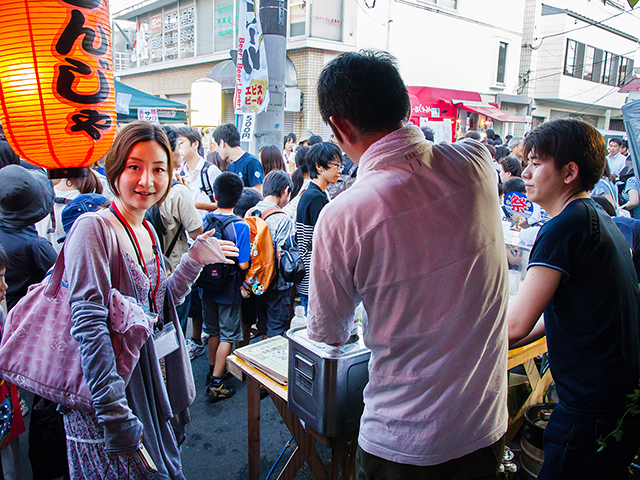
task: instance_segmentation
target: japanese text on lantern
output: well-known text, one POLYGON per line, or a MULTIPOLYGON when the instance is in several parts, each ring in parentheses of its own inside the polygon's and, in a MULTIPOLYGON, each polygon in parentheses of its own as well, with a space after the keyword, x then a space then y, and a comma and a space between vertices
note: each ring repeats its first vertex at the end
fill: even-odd
MULTIPOLYGON (((55 45, 54 55, 63 61, 56 67, 54 93, 61 102, 86 106, 86 108, 77 108, 75 113, 69 114, 67 128, 69 133, 83 132, 95 141, 99 140, 103 132, 111 129, 112 121, 108 112, 100 111, 99 106, 110 96, 110 86, 108 78, 111 67, 109 59, 109 38, 100 24, 92 25, 81 9, 72 9, 67 22, 55 45), (83 55, 73 55, 80 49, 83 55)), ((63 3, 88 10, 107 10, 102 0, 68 0, 63 3)), ((90 12, 89 15, 95 15, 101 12, 90 12)))

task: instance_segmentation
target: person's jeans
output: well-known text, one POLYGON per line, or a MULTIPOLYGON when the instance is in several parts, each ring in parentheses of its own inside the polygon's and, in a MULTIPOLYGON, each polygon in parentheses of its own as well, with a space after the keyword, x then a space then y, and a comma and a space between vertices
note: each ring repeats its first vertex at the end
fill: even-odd
POLYGON ((300 299, 301 303, 305 310, 305 316, 309 315, 308 314, 308 305, 309 299, 308 295, 299 294, 300 299))
POLYGON ((395 463, 367 453, 358 446, 356 454, 356 480, 465 480, 495 480, 504 450, 505 438, 504 436, 494 444, 466 455, 460 458, 451 460, 441 464, 428 466, 420 466, 395 463))
POLYGON ((176 306, 176 311, 179 322, 184 335, 186 336, 187 323, 191 304, 191 295, 186 295, 184 302, 180 305, 176 306))
POLYGON ((627 478, 627 470, 640 446, 640 415, 627 417, 623 425, 623 434, 620 442, 611 436, 606 442, 606 447, 599 453, 597 439, 603 439, 616 428, 618 417, 602 418, 578 416, 560 403, 554 409, 544 433, 544 463, 538 476, 538 480, 598 480, 602 479, 613 480, 622 480, 627 478))
POLYGON ((278 290, 270 288, 261 295, 256 297, 256 305, 258 320, 258 327, 259 331, 266 331, 269 338, 283 334, 287 328, 289 320, 290 289, 282 290, 278 290))

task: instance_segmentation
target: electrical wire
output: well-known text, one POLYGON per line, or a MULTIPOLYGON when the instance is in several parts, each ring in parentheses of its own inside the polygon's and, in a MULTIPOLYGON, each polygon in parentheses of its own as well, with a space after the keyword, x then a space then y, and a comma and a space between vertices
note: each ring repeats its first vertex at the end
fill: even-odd
POLYGON ((584 107, 576 112, 572 113, 576 114, 580 113, 587 109, 596 105, 596 103, 615 92, 614 91, 618 88, 617 86, 612 88, 613 89, 596 100, 592 103, 589 104, 584 107))
POLYGON ((278 463, 293 440, 293 436, 290 437, 290 438, 283 449, 268 473, 265 480, 269 480, 270 477, 278 463))
MULTIPOLYGON (((360 1, 356 0, 356 3, 363 13, 365 13, 372 21, 378 25, 382 26, 386 26, 388 22, 385 22, 381 23, 376 20, 360 5, 360 1)), ((375 5, 376 0, 374 0, 373 6, 371 7, 368 5, 366 0, 363 0, 363 3, 370 9, 374 7, 375 5)))
POLYGON ((557 36, 562 35, 586 28, 594 26, 604 25, 604 21, 605 22, 619 16, 629 12, 630 11, 623 11, 618 13, 603 20, 592 23, 594 24, 589 23, 586 25, 581 26, 573 29, 544 36, 540 38, 540 43, 535 47, 531 44, 525 44, 533 50, 537 50, 542 44, 545 39, 550 38, 557 36))
MULTIPOLYGON (((564 74, 564 66, 562 66, 559 71, 546 75, 538 77, 530 78, 529 83, 539 80, 550 78, 555 76, 564 74)), ((637 48, 633 50, 615 56, 621 57, 625 57, 634 53, 639 49, 637 48)), ((552 67, 547 69, 539 69, 533 72, 530 72, 530 75, 535 72, 535 73, 544 71, 549 70, 554 70, 558 67, 552 67)), ((597 62, 593 62, 594 67, 602 65, 605 61, 604 59, 597 62)), ((560 60, 563 58, 553 55, 556 58, 560 60)), ((601 84, 598 82, 599 85, 604 85, 606 84, 601 84)), ((545 53, 549 53, 544 51, 543 51, 545 53)))

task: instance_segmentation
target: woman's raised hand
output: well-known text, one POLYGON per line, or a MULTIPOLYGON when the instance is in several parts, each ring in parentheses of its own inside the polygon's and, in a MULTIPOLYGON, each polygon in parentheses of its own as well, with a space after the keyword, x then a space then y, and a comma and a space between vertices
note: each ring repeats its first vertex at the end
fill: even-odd
POLYGON ((230 264, 234 263, 233 258, 238 257, 238 249, 233 242, 226 240, 219 240, 212 236, 216 230, 211 230, 198 236, 196 240, 189 250, 188 256, 202 265, 214 263, 226 263, 230 264))

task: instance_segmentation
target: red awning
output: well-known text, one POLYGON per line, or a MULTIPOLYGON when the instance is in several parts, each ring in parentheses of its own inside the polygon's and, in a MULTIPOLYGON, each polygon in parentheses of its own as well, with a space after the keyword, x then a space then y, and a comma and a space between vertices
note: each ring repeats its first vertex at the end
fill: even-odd
POLYGON ((407 86, 410 97, 411 105, 412 117, 453 118, 457 117, 457 107, 454 106, 454 99, 466 100, 470 101, 481 102, 481 97, 479 93, 466 91, 439 88, 407 86))
POLYGON ((620 93, 624 93, 631 92, 640 91, 640 78, 634 78, 622 86, 619 90, 620 93))
POLYGON ((459 100, 453 102, 464 110, 474 112, 494 119, 502 122, 521 123, 527 123, 526 120, 501 110, 498 108, 489 104, 481 102, 471 102, 459 100))

